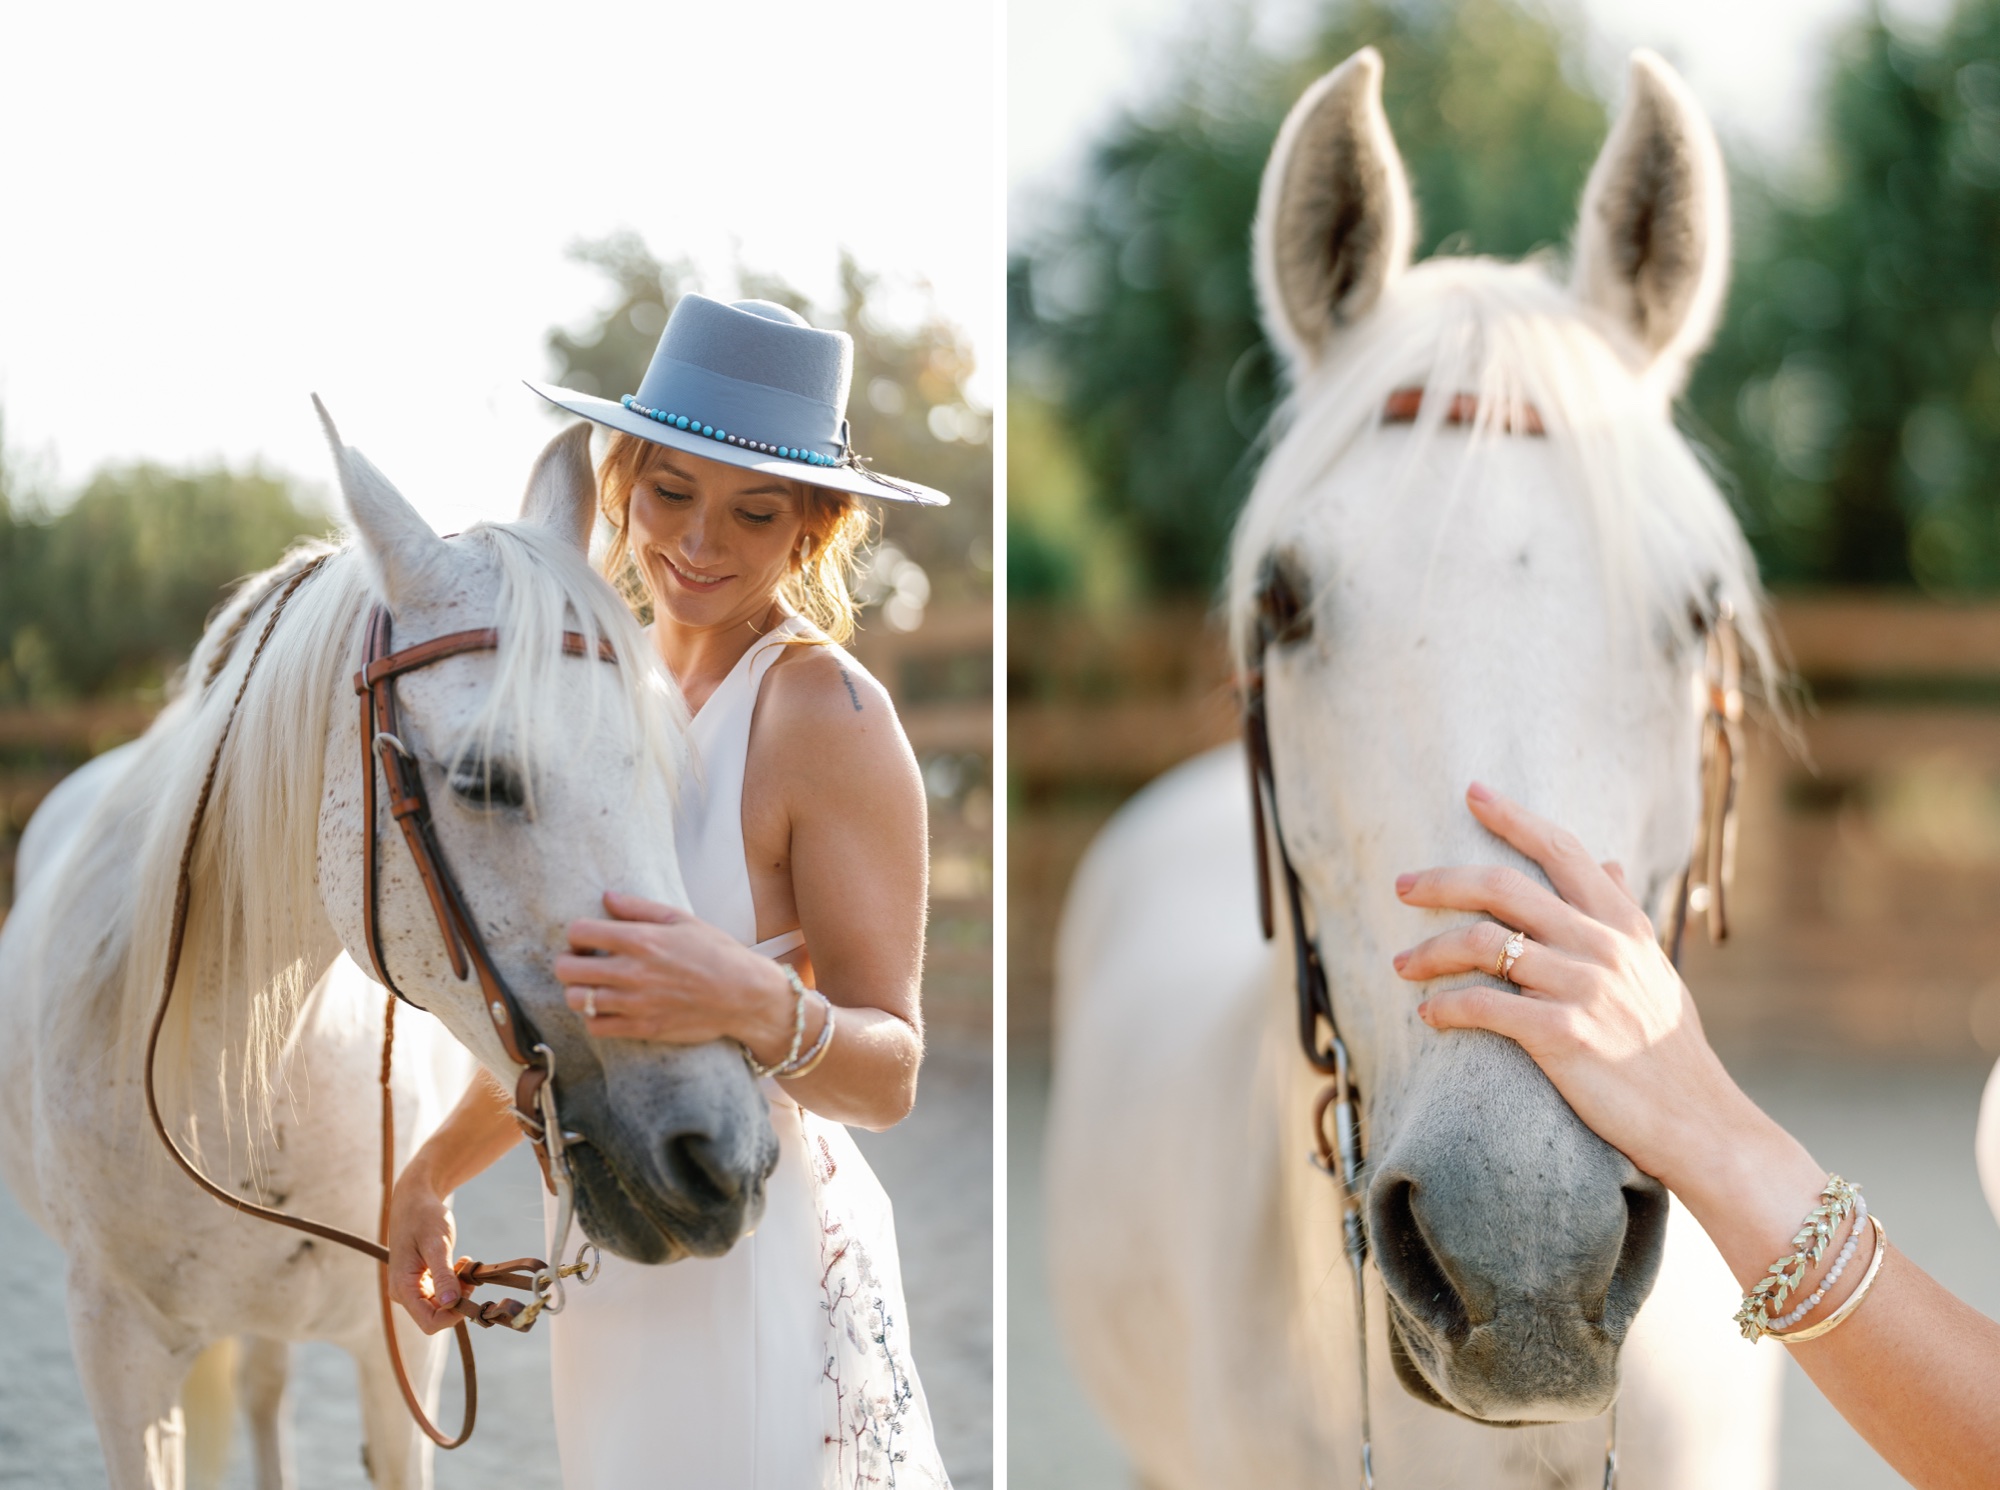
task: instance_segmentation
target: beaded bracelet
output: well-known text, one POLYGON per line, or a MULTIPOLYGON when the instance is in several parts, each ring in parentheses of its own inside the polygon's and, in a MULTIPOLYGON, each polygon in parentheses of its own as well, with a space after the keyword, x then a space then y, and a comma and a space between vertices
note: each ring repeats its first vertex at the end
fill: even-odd
POLYGON ((1877 1217, 1869 1216, 1875 1235, 1875 1250, 1869 1266, 1855 1292, 1827 1319, 1813 1326, 1784 1335, 1774 1334, 1770 1337, 1788 1346, 1820 1338, 1835 1329, 1855 1312, 1874 1285, 1885 1258, 1887 1245, 1886 1228, 1877 1217))
POLYGON ((1856 1195, 1852 1228, 1832 1267, 1810 1296, 1784 1316, 1769 1323, 1769 1333, 1775 1336, 1794 1327, 1818 1305, 1841 1276, 1856 1250, 1868 1218, 1868 1210, 1865 1197, 1856 1195))
POLYGON ((780 962, 776 964, 790 984, 795 996, 791 1042, 786 1056, 779 1062, 766 1066, 759 1062, 746 1045, 742 1047, 745 1061, 753 1076, 758 1079, 779 1074, 798 1061, 803 1041, 807 999, 812 994, 794 969, 788 964, 780 962))
POLYGON ((1735 1318, 1745 1339, 1753 1342, 1771 1331, 1773 1312, 1783 1310, 1792 1292, 1799 1287, 1809 1269, 1824 1255, 1835 1233, 1859 1200, 1859 1188, 1837 1175, 1830 1175, 1817 1205, 1807 1216, 1790 1243, 1791 1251, 1768 1268, 1767 1273, 1745 1296, 1735 1318))
POLYGON ((795 1062, 778 1069, 774 1074, 778 1079, 797 1079, 809 1075, 825 1057, 833 1036, 835 1024, 835 1008, 825 996, 814 991, 823 1006, 824 1018, 822 1029, 813 1046, 795 1062))

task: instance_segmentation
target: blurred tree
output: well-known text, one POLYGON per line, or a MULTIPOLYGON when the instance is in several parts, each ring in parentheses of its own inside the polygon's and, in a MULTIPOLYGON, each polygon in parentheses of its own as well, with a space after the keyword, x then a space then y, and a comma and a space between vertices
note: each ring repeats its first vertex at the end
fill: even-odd
POLYGON ((626 229, 600 239, 574 243, 569 252, 571 260, 597 268, 611 284, 614 300, 582 327, 573 331, 556 327, 547 334, 547 345, 557 367, 555 382, 576 391, 614 399, 636 389, 652 355, 672 305, 695 277, 687 262, 666 263, 655 257, 638 234, 626 229))
MULTIPOLYGON (((1051 229, 1021 246, 1010 264, 1009 321, 1017 380, 1053 404, 1095 491, 1096 505, 1129 535, 1150 585, 1164 591, 1206 590, 1216 581, 1234 515, 1248 487, 1251 448, 1275 397, 1275 363, 1257 324, 1247 245, 1261 171, 1284 114, 1311 80, 1368 43, 1385 58, 1385 105, 1414 184, 1423 232, 1419 249, 1518 255, 1564 238, 1607 121, 1602 104, 1581 85, 1577 37, 1547 13, 1495 0, 1344 0, 1320 6, 1303 39, 1277 56, 1256 47, 1240 5, 1215 21, 1185 50, 1179 71, 1152 103, 1115 121, 1092 151, 1081 189, 1051 229)), ((1032 594, 1060 577, 1045 543, 1017 573, 1032 594)), ((1026 474, 1043 464, 1010 445, 1010 469, 1026 474)), ((1014 485, 1009 507, 1034 508, 1035 496, 1014 485)))
POLYGON ((42 503, 5 443, 4 418, 0 418, 0 705, 16 702, 29 692, 27 679, 43 674, 41 634, 33 628, 40 602, 41 561, 46 535, 42 503))
MULTIPOLYGON (((854 445, 876 469, 931 485, 952 495, 950 508, 915 510, 882 503, 886 562, 863 591, 872 600, 890 599, 898 587, 894 575, 906 561, 918 565, 931 598, 984 600, 991 591, 992 451, 990 414, 967 397, 966 384, 974 369, 972 352, 961 333, 923 299, 915 316, 894 314, 887 285, 843 254, 839 272, 840 305, 820 309, 780 277, 751 270, 737 272, 739 294, 789 305, 818 325, 847 331, 855 340, 854 377, 849 410, 854 445)), ((636 389, 673 305, 685 290, 699 288, 688 264, 659 260, 636 234, 624 232, 575 246, 572 256, 603 271, 613 286, 613 300, 580 330, 552 329, 547 338, 558 384, 613 398, 636 389)), ((901 570, 906 587, 919 582, 901 570)))
POLYGON ((1093 507, 1089 477, 1066 434, 1059 412, 1025 386, 1016 383, 1008 400, 1009 500, 1006 512, 1009 597, 1029 601, 1072 599, 1099 613, 1114 613, 1130 599, 1136 587, 1129 543, 1117 523, 1093 507))
POLYGON ((194 646, 207 619, 235 579, 273 563, 295 538, 327 529, 327 517, 300 502, 283 479, 258 471, 234 472, 218 466, 179 473, 148 462, 100 470, 73 503, 56 512, 19 484, 0 455, 0 704, 14 705, 158 689, 194 646))
POLYGON ((2000 588, 2000 223, 2000 0, 1963 0, 1947 23, 1922 38, 1900 34, 1877 12, 1858 22, 1839 42, 1826 95, 1818 154, 1787 172, 1738 180, 1741 247, 1729 312, 1690 392, 1696 427, 1737 480, 1742 512, 1769 581, 1782 584, 1919 584, 1937 594, 2000 588))

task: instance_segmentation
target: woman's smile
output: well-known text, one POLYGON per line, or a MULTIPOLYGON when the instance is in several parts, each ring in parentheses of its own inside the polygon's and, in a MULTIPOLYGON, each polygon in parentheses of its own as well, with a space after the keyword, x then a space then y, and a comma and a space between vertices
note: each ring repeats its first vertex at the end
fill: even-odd
POLYGON ((734 576, 727 574, 703 574, 677 563, 662 553, 658 556, 665 568, 683 585, 699 592, 711 591, 734 576))

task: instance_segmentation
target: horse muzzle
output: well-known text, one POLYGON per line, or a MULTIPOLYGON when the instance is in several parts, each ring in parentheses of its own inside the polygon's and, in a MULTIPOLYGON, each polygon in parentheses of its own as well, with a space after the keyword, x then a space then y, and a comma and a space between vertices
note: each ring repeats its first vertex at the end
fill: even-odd
POLYGON ((1664 1248, 1668 1201, 1665 1190, 1584 1128, 1544 1080, 1499 1082, 1493 1066, 1526 1065, 1526 1056, 1493 1048, 1464 1052, 1489 1080, 1470 1080, 1473 1070, 1454 1072, 1453 1101, 1421 1104, 1386 1146, 1366 1187, 1366 1216, 1371 1246, 1388 1298, 1392 1358, 1400 1381, 1416 1397, 1484 1422, 1503 1424, 1570 1421, 1601 1414, 1617 1395, 1619 1350, 1657 1275, 1664 1248))
POLYGON ((778 1142, 766 1103, 733 1044, 670 1048, 634 1041, 608 1041, 591 1051, 598 1068, 568 1086, 562 1094, 564 1125, 584 1139, 568 1152, 579 1225, 601 1247, 633 1261, 663 1264, 686 1256, 719 1257, 757 1225, 764 1211, 766 1183, 778 1164, 778 1142))
POLYGON ((659 1264, 689 1256, 712 1257, 724 1254, 755 1227, 763 1214, 766 1183, 777 1162, 776 1140, 765 1123, 761 1142, 732 1143, 715 1134, 696 1130, 677 1131, 647 1145, 654 1151, 633 1163, 630 1144, 606 1145, 592 1139, 568 1151, 579 1223, 587 1235, 605 1249, 635 1262, 659 1264))

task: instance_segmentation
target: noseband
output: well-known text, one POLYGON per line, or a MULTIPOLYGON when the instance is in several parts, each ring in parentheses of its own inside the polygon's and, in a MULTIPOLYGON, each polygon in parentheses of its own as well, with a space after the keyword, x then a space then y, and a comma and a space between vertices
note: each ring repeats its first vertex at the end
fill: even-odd
MULTIPOLYGON (((1368 1387, 1365 1268, 1369 1252, 1360 1178, 1366 1162, 1358 1116, 1360 1095, 1331 1001, 1330 988, 1314 933, 1307 929, 1304 886, 1291 861, 1281 825, 1267 718, 1264 659, 1271 645, 1301 640, 1311 632, 1311 622, 1281 574, 1267 573, 1259 588, 1246 665, 1239 679, 1240 708, 1249 772, 1261 929, 1267 942, 1276 936, 1270 862, 1274 849, 1283 879, 1291 935, 1298 1041, 1311 1068, 1331 1079, 1314 1104, 1312 1117, 1313 1165, 1341 1184, 1344 1249, 1354 1283, 1361 1436, 1361 1485, 1373 1490, 1372 1435, 1368 1387)), ((1703 913, 1714 942, 1728 937, 1724 890, 1732 868, 1735 806, 1743 759, 1740 649, 1733 613, 1727 603, 1717 602, 1712 623, 1698 612, 1695 620, 1705 639, 1706 704, 1701 752, 1702 807, 1693 854, 1677 885, 1659 941, 1676 965, 1689 912, 1703 913)), ((1382 423, 1413 423, 1422 407, 1423 389, 1400 388, 1388 396, 1382 423)), ((1501 425, 1505 432, 1541 436, 1545 430, 1537 409, 1525 404, 1501 425)), ((1470 425, 1478 419, 1479 401, 1467 393, 1453 397, 1443 416, 1448 425, 1470 425)), ((1616 1480, 1616 1400, 1610 1409, 1603 1490, 1613 1490, 1616 1480)))
MULTIPOLYGON (((225 718, 190 819, 180 862, 163 983, 147 1043, 144 1078, 151 1125, 181 1169, 206 1193, 234 1210, 360 1251, 377 1262, 384 1339, 398 1385, 417 1426, 441 1448, 455 1448, 470 1438, 476 1418, 477 1380, 467 1321, 527 1331, 542 1312, 561 1312, 565 1276, 590 1283, 597 1271, 595 1244, 583 1243, 573 1263, 559 1262, 574 1213, 573 1186, 564 1148, 580 1138, 564 1131, 557 1116, 553 1054, 492 959, 439 843, 417 760, 397 734, 396 679, 447 658, 498 649, 500 633, 494 627, 453 633, 393 651, 391 613, 378 603, 368 617, 363 666, 353 681, 359 700, 365 834, 363 911, 365 936, 375 979, 388 990, 381 1061, 381 1211, 375 1240, 244 1200, 210 1179, 177 1143, 160 1113, 154 1075, 156 1051, 178 978, 191 899, 193 857, 229 734, 255 668, 292 597, 330 555, 320 555, 272 586, 243 612, 245 620, 277 593, 225 718), (396 1001, 410 1002, 388 974, 382 950, 378 903, 376 779, 377 762, 387 788, 389 813, 400 826, 438 923, 453 972, 462 982, 470 971, 478 977, 486 1011, 508 1059, 521 1068, 512 1113, 533 1146, 546 1185, 559 1202, 547 1249, 556 1264, 529 1257, 491 1265, 464 1260, 455 1269, 462 1289, 455 1328, 465 1380, 464 1414, 459 1433, 448 1437, 430 1421, 407 1375, 396 1336, 387 1276, 389 1212, 395 1174, 392 1062, 396 1001), (533 1293, 533 1301, 471 1302, 470 1290, 484 1283, 533 1293)), ((566 631, 562 647, 567 655, 616 662, 610 643, 566 631)), ((215 682, 236 639, 233 632, 209 667, 204 686, 215 682)))

